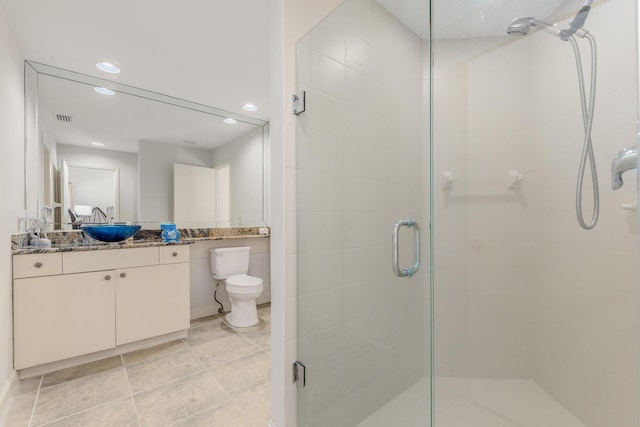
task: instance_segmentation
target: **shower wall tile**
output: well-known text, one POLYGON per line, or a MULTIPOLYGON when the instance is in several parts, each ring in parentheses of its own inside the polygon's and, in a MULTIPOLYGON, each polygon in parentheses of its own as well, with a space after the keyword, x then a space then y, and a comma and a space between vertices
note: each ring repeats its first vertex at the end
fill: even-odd
MULTIPOLYGON (((346 39, 346 33, 343 26, 338 23, 331 22, 320 26, 317 30, 317 50, 326 58, 328 57, 342 65, 345 65, 346 39)), ((318 77, 322 78, 323 70, 321 67, 318 73, 318 77)), ((321 57, 319 61, 323 61, 321 57)))
POLYGON ((334 136, 341 137, 344 135, 344 130, 346 125, 345 120, 345 107, 344 102, 312 89, 306 92, 308 110, 309 114, 305 117, 301 117, 302 121, 307 121, 307 127, 311 130, 317 130, 334 136))
MULTIPOLYGON (((468 328, 468 306, 466 302, 466 293, 446 291, 446 294, 441 294, 442 290, 437 290, 434 299, 438 303, 434 308, 434 320, 433 341, 438 344, 434 347, 435 376, 440 377, 468 377, 468 357, 469 351, 468 328)), ((442 288, 450 284, 440 280, 442 288)), ((441 390, 437 388, 437 393, 441 390)))
MULTIPOLYGON (((374 103, 377 95, 376 80, 371 76, 350 68, 346 68, 346 77, 347 85, 345 95, 348 103, 357 110, 365 113, 370 114, 374 111, 375 107, 374 103)), ((370 126, 363 130, 371 131, 372 126, 370 126)))
POLYGON ((342 325, 343 321, 343 301, 344 297, 341 289, 335 289, 307 295, 298 295, 298 315, 299 320, 298 329, 299 335, 304 336, 318 333, 323 331, 330 330, 342 325))
POLYGON ((332 172, 337 174, 344 171, 343 149, 344 143, 343 138, 326 133, 318 131, 309 130, 308 132, 301 132, 298 139, 298 169, 322 172, 332 172))
POLYGON ((343 178, 333 173, 298 170, 297 175, 297 203, 298 211, 303 212, 341 212, 343 209, 343 178))
POLYGON ((343 252, 340 248, 339 250, 323 251, 316 251, 298 254, 298 296, 306 295, 341 287, 343 284, 343 270, 347 260, 343 258, 343 252))
MULTIPOLYGON (((532 101, 535 113, 532 118, 535 141, 533 155, 537 166, 534 190, 536 215, 534 256, 534 380, 589 426, 638 425, 637 403, 639 394, 637 380, 640 351, 637 343, 638 327, 638 213, 620 209, 621 203, 632 203, 637 197, 635 172, 627 173, 624 187, 616 192, 610 189, 609 164, 619 150, 636 144, 637 98, 638 83, 635 2, 628 0, 612 0, 595 6, 589 15, 588 28, 598 43, 598 85, 592 138, 599 177, 601 210, 598 225, 591 231, 582 231, 576 223, 574 208, 575 183, 583 136, 578 92, 565 82, 575 82, 576 72, 572 57, 557 40, 542 34, 532 37, 533 71, 532 101), (540 63, 541 58, 553 61, 553 67, 540 63)), ((591 217, 590 174, 585 177, 584 214, 587 219, 591 217)))
POLYGON ((300 64, 298 68, 296 81, 297 85, 300 90, 316 89, 318 86, 317 80, 318 60, 319 55, 315 45, 317 44, 312 42, 316 40, 316 32, 307 35, 301 42, 294 44, 295 54, 294 56, 300 64), (308 39, 309 43, 305 43, 308 39))
POLYGON ((333 98, 340 100, 344 100, 345 91, 346 69, 345 65, 333 58, 323 55, 318 55, 317 89, 319 92, 333 98))
MULTIPOLYGON (((432 269, 435 302, 433 310, 434 370, 435 376, 456 377, 469 377, 469 303, 468 282, 469 278, 468 251, 467 170, 466 136, 468 131, 466 122, 467 78, 466 70, 456 64, 466 53, 465 46, 456 41, 434 40, 434 51, 437 56, 433 64, 432 98, 438 107, 432 111, 432 124, 433 140, 447 142, 433 145, 433 204, 434 215, 431 219, 431 231, 436 247, 432 269), (441 190, 442 176, 444 172, 453 173, 452 189, 441 190)), ((440 393, 440 382, 436 382, 436 393, 440 393)))
POLYGON ((286 212, 285 215, 285 249, 285 255, 294 254, 298 251, 297 232, 297 215, 293 212, 286 212))
POLYGON ((312 212, 314 213, 298 212, 298 219, 299 229, 298 234, 298 253, 305 253, 341 249, 343 246, 344 227, 343 222, 343 215, 339 213, 334 213, 312 212))
POLYGON ((371 72, 370 64, 371 48, 369 44, 363 39, 354 34, 350 33, 346 35, 346 66, 360 73, 367 74, 371 72))
POLYGON ((285 211, 289 212, 296 211, 297 207, 297 170, 294 168, 285 168, 285 185, 289 190, 285 195, 285 211))
MULTIPOLYGON (((290 319, 297 319, 297 297, 292 297, 285 300, 285 318, 290 319)), ((293 321, 291 322, 287 322, 285 326, 285 342, 291 342, 296 340, 297 334, 297 321, 293 321)))
POLYGON ((434 97, 443 110, 435 119, 434 128, 440 126, 453 132, 453 139, 444 134, 436 136, 436 141, 447 141, 448 156, 443 153, 454 176, 453 189, 443 192, 444 202, 435 214, 436 232, 450 232, 459 243, 447 251, 441 247, 449 245, 441 239, 439 248, 450 255, 450 260, 435 258, 436 285, 452 274, 442 272, 455 267, 455 259, 459 258, 458 269, 467 270, 454 279, 460 291, 448 293, 452 305, 456 296, 466 310, 455 310, 458 320, 447 314, 446 319, 450 324, 439 323, 445 331, 435 337, 445 340, 446 330, 456 337, 457 345, 449 345, 449 351, 468 351, 466 360, 460 360, 458 370, 445 365, 444 372, 461 372, 472 377, 495 378, 531 378, 531 359, 528 354, 531 339, 530 264, 531 235, 529 229, 528 194, 525 187, 514 190, 507 189, 508 170, 517 170, 526 176, 529 169, 528 148, 531 138, 527 130, 530 107, 513 95, 530 81, 527 53, 513 46, 494 47, 485 42, 472 46, 461 40, 457 46, 448 41, 443 65, 451 72, 447 83, 444 72, 436 73, 441 79, 434 97), (497 73, 495 69, 510 68, 510 73, 497 73))
POLYGON ((348 249, 345 249, 342 255, 344 266, 344 271, 343 276, 345 285, 352 284, 364 281, 372 281, 382 277, 383 274, 387 273, 389 268, 388 257, 389 257, 387 245, 381 245, 379 246, 371 246, 348 249))
POLYGON ((296 297, 298 293, 297 280, 297 274, 298 270, 297 261, 297 255, 286 255, 285 258, 285 295, 288 297, 296 297))

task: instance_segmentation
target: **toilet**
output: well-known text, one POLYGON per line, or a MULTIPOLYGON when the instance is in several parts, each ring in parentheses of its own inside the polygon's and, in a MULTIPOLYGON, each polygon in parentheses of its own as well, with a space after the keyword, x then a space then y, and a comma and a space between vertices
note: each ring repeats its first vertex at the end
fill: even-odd
POLYGON ((225 280, 227 293, 231 304, 231 312, 226 315, 227 322, 234 327, 246 327, 256 325, 258 321, 256 305, 256 300, 261 294, 264 288, 262 279, 247 275, 250 256, 251 247, 233 247, 229 248, 213 248, 209 250, 211 265, 211 270, 214 280, 225 280))

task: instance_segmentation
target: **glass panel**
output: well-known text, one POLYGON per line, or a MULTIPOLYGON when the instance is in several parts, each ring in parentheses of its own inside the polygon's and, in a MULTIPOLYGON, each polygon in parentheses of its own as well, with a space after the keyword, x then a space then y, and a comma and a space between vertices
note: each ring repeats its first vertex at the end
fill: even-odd
MULTIPOLYGON (((425 426, 429 423, 428 330, 428 189, 427 185, 428 143, 426 128, 428 115, 424 87, 429 85, 422 68, 428 59, 428 44, 375 0, 348 0, 297 44, 298 91, 306 91, 306 112, 298 116, 297 157, 298 358, 306 367, 306 388, 298 384, 298 426, 349 427, 425 426), (409 216, 422 227, 422 266, 412 278, 396 278, 392 270, 392 231, 396 222, 409 216)), ((414 264, 413 228, 401 227, 399 238, 400 267, 405 268, 414 264)))
MULTIPOLYGON (((433 265, 434 409, 436 426, 563 427, 638 427, 638 360, 638 213, 621 206, 637 200, 636 172, 626 172, 623 188, 611 190, 610 163, 621 149, 636 146, 638 110, 637 31, 636 0, 595 1, 584 26, 597 41, 597 96, 594 110, 589 107, 591 67, 590 39, 580 30, 575 37, 582 54, 587 105, 584 122, 575 59, 571 43, 559 39, 557 30, 543 31, 546 21, 566 29, 583 1, 495 1, 467 2, 441 0, 433 1, 432 128, 434 190, 432 196, 434 235, 433 265), (576 181, 590 112, 594 111, 592 139, 599 178, 599 222, 590 232, 580 227, 576 217, 576 181), (511 29, 525 37, 508 36, 505 29, 518 17, 536 17, 517 21, 511 29), (452 177, 451 186, 439 185, 452 177)), ((581 208, 588 223, 594 211, 591 173, 587 160, 581 208)))

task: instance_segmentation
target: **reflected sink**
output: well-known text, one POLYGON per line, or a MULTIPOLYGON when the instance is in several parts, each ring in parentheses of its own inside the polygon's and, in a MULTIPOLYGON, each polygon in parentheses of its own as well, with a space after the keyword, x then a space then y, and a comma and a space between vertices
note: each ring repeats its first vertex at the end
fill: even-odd
POLYGON ((141 225, 135 225, 115 224, 111 225, 105 224, 99 224, 95 225, 82 225, 81 228, 85 233, 94 239, 99 241, 112 243, 122 241, 132 237, 135 233, 141 229, 141 225))

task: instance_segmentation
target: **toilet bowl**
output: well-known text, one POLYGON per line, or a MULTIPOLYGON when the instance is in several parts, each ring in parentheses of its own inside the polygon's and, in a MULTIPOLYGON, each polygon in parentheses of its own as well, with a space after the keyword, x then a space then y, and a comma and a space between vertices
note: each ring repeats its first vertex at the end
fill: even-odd
POLYGON ((224 317, 232 326, 243 327, 251 326, 257 324, 259 320, 257 315, 256 300, 262 293, 264 288, 262 279, 244 274, 229 276, 226 280, 226 287, 228 296, 231 303, 231 312, 224 317))
POLYGON ((214 280, 224 280, 231 305, 231 312, 226 315, 227 322, 234 327, 246 327, 256 325, 259 320, 257 315, 256 300, 262 293, 264 288, 262 279, 247 275, 250 253, 250 247, 236 247, 232 248, 218 248, 210 249, 211 270, 214 280))

